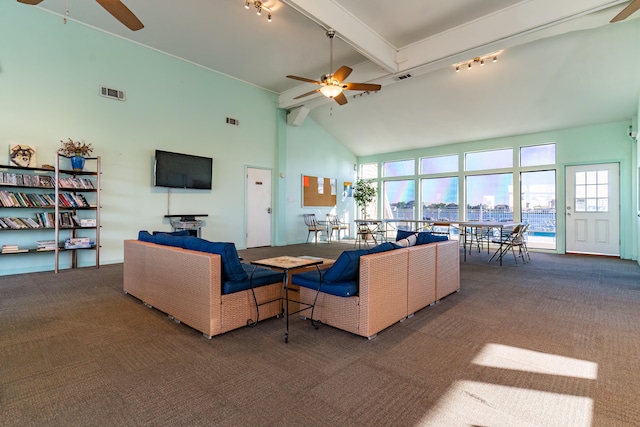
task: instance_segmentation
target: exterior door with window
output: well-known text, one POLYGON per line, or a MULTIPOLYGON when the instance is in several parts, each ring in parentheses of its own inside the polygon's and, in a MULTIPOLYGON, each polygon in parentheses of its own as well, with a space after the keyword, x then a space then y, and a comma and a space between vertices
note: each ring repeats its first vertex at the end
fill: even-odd
POLYGON ((267 246, 271 246, 271 225, 272 221, 271 214, 272 192, 271 188, 272 184, 271 170, 254 168, 247 168, 247 239, 246 244, 247 248, 267 246))
POLYGON ((615 163, 591 165, 573 166, 566 167, 566 252, 620 256, 619 164, 615 163))

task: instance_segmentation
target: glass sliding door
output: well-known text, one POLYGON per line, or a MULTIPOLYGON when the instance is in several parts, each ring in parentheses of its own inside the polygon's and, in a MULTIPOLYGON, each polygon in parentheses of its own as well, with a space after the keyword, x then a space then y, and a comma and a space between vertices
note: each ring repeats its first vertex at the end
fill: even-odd
POLYGON ((528 246, 532 248, 556 249, 556 181, 555 170, 548 171, 523 172, 520 176, 521 188, 521 217, 523 222, 530 224, 527 235, 528 246))

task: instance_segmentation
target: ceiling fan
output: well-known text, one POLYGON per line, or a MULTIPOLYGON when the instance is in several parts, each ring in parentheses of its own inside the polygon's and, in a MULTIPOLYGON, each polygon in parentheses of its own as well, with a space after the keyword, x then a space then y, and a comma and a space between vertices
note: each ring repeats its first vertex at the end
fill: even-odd
MULTIPOLYGON (((293 99, 297 99, 311 95, 320 91, 326 97, 334 99, 338 104, 343 105, 347 103, 347 99, 343 92, 345 90, 376 91, 381 90, 381 85, 377 84, 359 83, 349 83, 343 81, 348 77, 352 71, 351 67, 342 66, 332 74, 326 74, 321 77, 321 81, 314 80, 302 77, 291 75, 285 77, 319 85, 322 87, 298 96, 293 99)), ((326 34, 330 41, 330 70, 334 69, 333 68, 332 58, 333 54, 333 39, 335 35, 335 30, 328 30, 326 34)))
MULTIPOLYGON (((124 25, 133 31, 141 30, 144 26, 142 23, 130 9, 119 0, 96 0, 103 8, 124 25)), ((44 0, 17 0, 18 2, 30 5, 37 5, 44 0)))
POLYGON ((609 22, 613 23, 616 22, 621 21, 627 18, 638 10, 640 9, 640 0, 634 0, 628 5, 617 15, 609 22))

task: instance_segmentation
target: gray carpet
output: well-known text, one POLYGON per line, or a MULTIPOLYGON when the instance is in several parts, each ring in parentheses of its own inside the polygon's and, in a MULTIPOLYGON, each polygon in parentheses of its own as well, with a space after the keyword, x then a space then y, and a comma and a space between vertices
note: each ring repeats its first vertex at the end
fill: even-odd
MULTIPOLYGON (((634 262, 609 258, 533 253, 531 263, 516 267, 508 257, 503 267, 487 263, 487 255, 474 253, 461 266, 461 291, 388 328, 371 341, 324 325, 316 330, 305 320, 291 319, 290 343, 283 343, 284 319, 272 319, 207 340, 187 326, 170 321, 167 316, 122 293, 122 264, 92 269, 0 277, 0 425, 5 426, 184 426, 303 426, 640 426, 637 398, 640 394, 640 267, 634 262)), ((323 243, 274 248, 261 248, 239 251, 246 261, 283 254, 334 257, 353 243, 323 243)))

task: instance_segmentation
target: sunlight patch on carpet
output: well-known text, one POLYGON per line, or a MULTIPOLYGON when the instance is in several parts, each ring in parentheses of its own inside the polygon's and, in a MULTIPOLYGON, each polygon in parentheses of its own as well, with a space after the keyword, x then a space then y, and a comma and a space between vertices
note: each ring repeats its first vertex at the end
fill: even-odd
POLYGON ((598 365, 594 362, 545 353, 519 348, 498 344, 487 344, 472 362, 477 365, 495 368, 515 370, 536 373, 587 379, 596 380, 597 376, 598 365))
POLYGON ((440 426, 444 425, 471 426, 543 426, 587 427, 592 425, 593 402, 592 398, 515 387, 471 381, 457 381, 428 413, 417 425, 424 426, 440 426))

